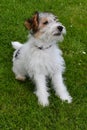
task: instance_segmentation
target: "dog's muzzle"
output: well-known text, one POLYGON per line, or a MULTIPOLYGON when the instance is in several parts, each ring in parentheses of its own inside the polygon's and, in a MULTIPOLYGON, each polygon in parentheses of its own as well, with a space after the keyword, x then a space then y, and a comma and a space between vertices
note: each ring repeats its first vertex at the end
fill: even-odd
POLYGON ((63 30, 63 26, 57 26, 57 31, 52 35, 56 36, 60 36, 61 35, 63 30))

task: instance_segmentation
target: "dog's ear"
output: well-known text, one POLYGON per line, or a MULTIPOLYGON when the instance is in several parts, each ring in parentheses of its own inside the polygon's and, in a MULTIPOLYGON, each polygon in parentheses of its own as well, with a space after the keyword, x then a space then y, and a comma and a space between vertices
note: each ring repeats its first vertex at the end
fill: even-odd
POLYGON ((33 23, 32 19, 27 19, 29 20, 26 20, 24 24, 27 29, 30 30, 32 27, 32 21, 33 23))
POLYGON ((39 23, 39 13, 37 12, 35 12, 33 19, 33 28, 32 28, 35 33, 38 29, 39 23))
POLYGON ((33 32, 36 32, 38 30, 39 22, 39 13, 37 11, 32 18, 25 21, 25 23, 24 23, 26 28, 29 30, 31 30, 31 28, 33 32))

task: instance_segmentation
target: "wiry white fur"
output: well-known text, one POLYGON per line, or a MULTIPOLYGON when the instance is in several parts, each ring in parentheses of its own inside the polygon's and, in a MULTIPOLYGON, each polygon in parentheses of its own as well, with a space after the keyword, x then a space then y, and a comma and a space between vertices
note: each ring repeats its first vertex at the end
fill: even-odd
MULTIPOLYGON (((56 44, 57 41, 62 41, 63 39, 63 33, 67 32, 66 31, 64 26, 59 22, 57 22, 53 21, 54 15, 50 14, 49 14, 45 17, 49 16, 50 21, 49 25, 39 31, 44 32, 39 38, 37 38, 31 35, 29 35, 29 39, 25 44, 21 44, 17 42, 12 42, 12 46, 17 50, 14 52, 13 61, 13 71, 15 74, 17 79, 21 80, 25 80, 27 74, 27 76, 28 76, 34 80, 36 85, 36 90, 35 94, 37 95, 38 99, 38 101, 41 105, 46 106, 49 104, 49 100, 48 99, 49 95, 46 81, 46 77, 49 76, 52 80, 54 88, 55 91, 57 96, 58 96, 63 100, 67 100, 69 104, 72 100, 72 98, 69 94, 65 85, 64 86, 62 75, 64 71, 65 66, 63 65, 65 64, 63 59, 61 50, 59 48, 56 44), (61 25, 63 28, 62 32, 60 36, 54 36, 54 32, 55 34, 57 31, 57 27, 61 25), (20 50, 18 55, 16 58, 15 56, 18 50, 20 50), (39 47, 43 47, 43 50, 37 48, 39 47), (52 45, 51 46, 51 47, 48 46, 52 45)), ((44 18, 46 14, 42 13, 38 14, 42 17, 44 16, 44 18)))

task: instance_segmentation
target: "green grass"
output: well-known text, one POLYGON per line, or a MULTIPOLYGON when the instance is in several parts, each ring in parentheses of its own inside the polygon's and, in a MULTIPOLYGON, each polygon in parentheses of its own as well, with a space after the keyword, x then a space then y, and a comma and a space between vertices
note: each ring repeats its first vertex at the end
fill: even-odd
POLYGON ((82 0, 77 1, 75 0, 22 0, 1 0, 0 5, 0 130, 86 130, 87 128, 87 0, 84 1, 82 0), (62 103, 60 99, 56 97, 53 90, 50 91, 51 94, 49 99, 50 103, 49 107, 44 108, 38 105, 36 96, 33 93, 34 89, 35 89, 34 85, 31 80, 27 80, 27 81, 23 83, 16 81, 13 73, 11 69, 12 67, 12 60, 13 50, 11 45, 11 41, 18 41, 22 42, 26 41, 28 33, 23 24, 25 19, 31 16, 36 10, 41 11, 47 11, 52 12, 57 15, 61 22, 66 26, 67 32, 64 42, 60 44, 60 47, 63 51, 63 55, 66 62, 66 67, 67 65, 66 71, 64 75, 66 78, 65 82, 66 82, 69 91, 73 98, 72 104, 67 104, 66 102, 62 103), (83 53, 86 52, 86 54, 83 53))

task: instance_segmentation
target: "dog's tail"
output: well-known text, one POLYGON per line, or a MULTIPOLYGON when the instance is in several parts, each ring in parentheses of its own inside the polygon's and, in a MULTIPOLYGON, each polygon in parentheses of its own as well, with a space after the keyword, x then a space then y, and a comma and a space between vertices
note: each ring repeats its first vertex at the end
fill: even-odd
POLYGON ((16 42, 11 42, 12 46, 14 49, 18 49, 22 47, 24 45, 20 43, 15 41, 16 42))

